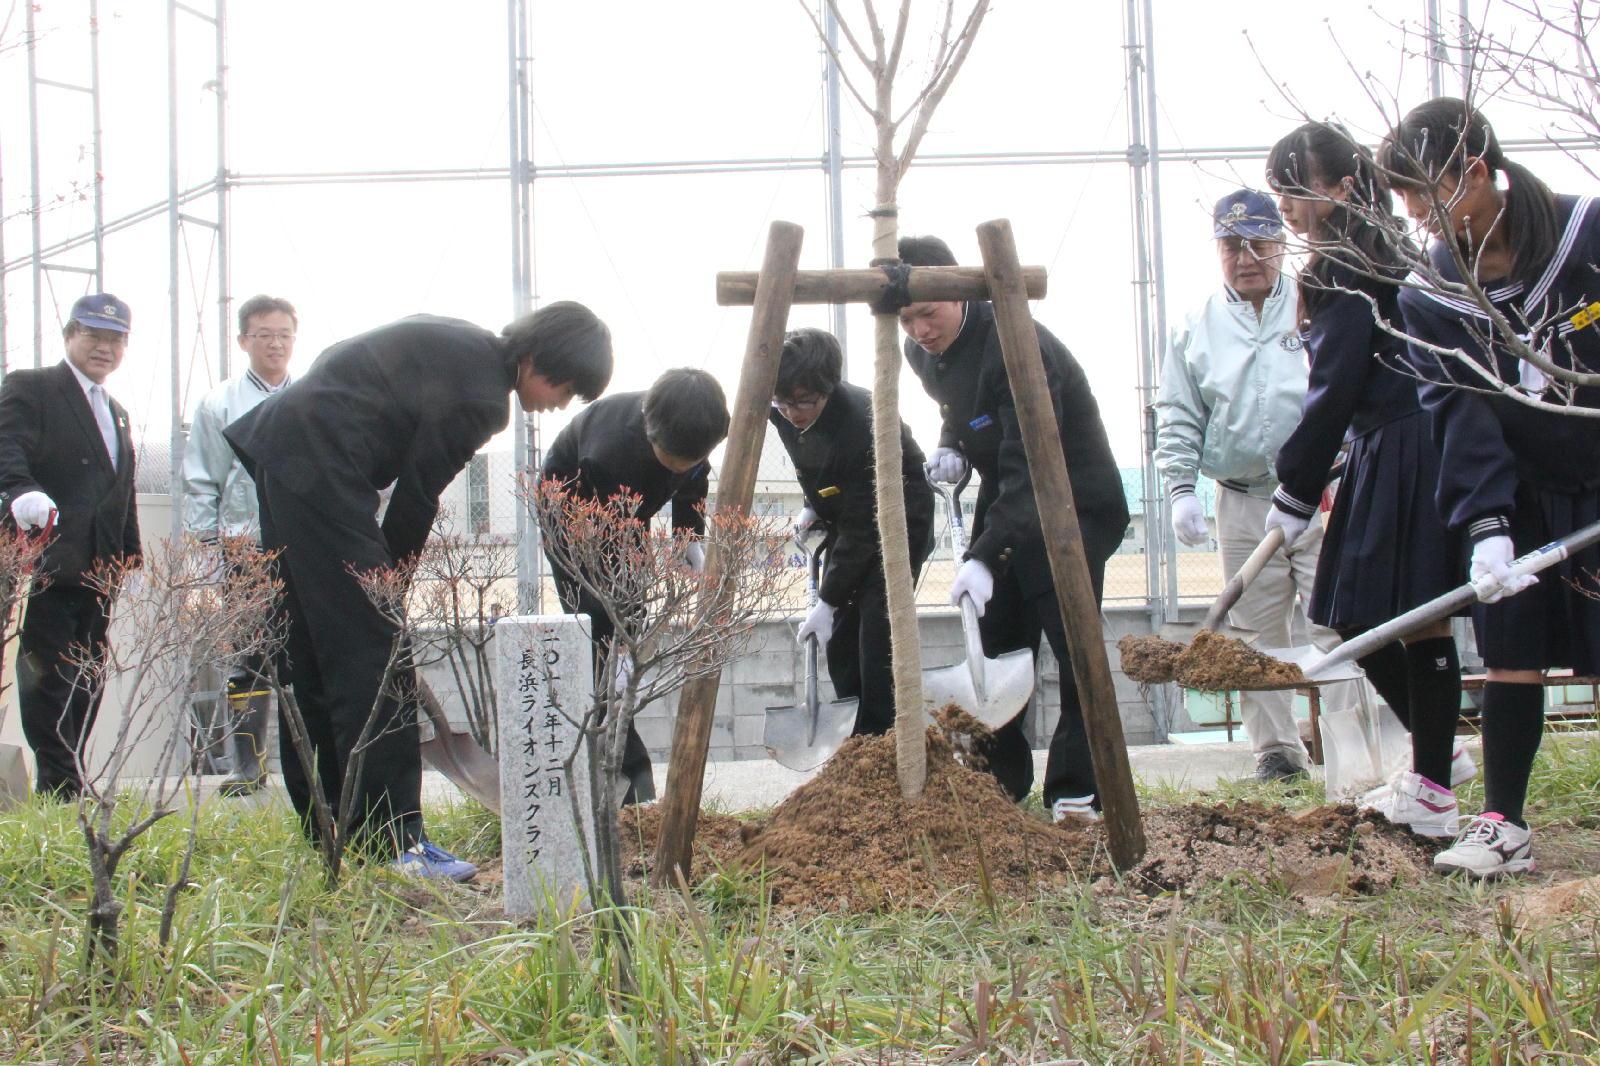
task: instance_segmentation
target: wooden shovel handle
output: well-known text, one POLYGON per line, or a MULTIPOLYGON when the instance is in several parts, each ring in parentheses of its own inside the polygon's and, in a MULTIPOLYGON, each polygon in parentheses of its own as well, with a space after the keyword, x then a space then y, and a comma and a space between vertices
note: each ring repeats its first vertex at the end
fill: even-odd
POLYGON ((1205 617, 1201 629, 1214 630, 1226 614, 1236 603, 1245 590, 1259 574, 1269 560, 1284 542, 1284 531, 1282 527, 1274 527, 1262 539, 1245 562, 1227 583, 1205 617))

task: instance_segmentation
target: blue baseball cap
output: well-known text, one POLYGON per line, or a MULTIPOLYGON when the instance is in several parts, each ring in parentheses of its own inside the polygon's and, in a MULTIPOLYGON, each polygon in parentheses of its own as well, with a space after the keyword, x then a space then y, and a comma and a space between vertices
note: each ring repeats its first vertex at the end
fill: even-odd
POLYGON ((82 326, 93 329, 104 329, 128 334, 131 327, 131 313, 127 304, 113 295, 103 293, 87 295, 77 300, 72 307, 70 318, 82 326))
POLYGON ((1236 237, 1252 240, 1281 238, 1283 231, 1282 217, 1272 199, 1262 193, 1249 189, 1240 189, 1221 198, 1215 205, 1213 213, 1215 238, 1236 237))

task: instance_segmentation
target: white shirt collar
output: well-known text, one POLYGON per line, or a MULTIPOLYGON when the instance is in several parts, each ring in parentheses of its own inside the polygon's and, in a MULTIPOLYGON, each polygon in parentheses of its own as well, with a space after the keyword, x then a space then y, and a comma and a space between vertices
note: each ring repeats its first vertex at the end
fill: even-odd
POLYGON ((78 381, 85 394, 86 399, 92 399, 91 389, 95 387, 96 383, 90 379, 68 359, 64 361, 78 381))

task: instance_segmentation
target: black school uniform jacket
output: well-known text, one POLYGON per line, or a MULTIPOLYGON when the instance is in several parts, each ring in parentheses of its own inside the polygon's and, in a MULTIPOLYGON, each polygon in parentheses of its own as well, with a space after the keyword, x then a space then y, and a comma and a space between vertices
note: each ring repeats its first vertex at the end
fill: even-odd
MULTIPOLYGON (((1473 540, 1508 532, 1518 483, 1570 494, 1600 491, 1600 420, 1535 409, 1508 397, 1470 390, 1484 388, 1483 380, 1453 357, 1436 355, 1428 346, 1463 352, 1483 367, 1493 366, 1501 380, 1518 381, 1524 367, 1500 345, 1486 352, 1480 340, 1491 329, 1488 316, 1472 301, 1426 287, 1408 288, 1399 299, 1407 333, 1417 341, 1409 345, 1408 358, 1421 378, 1420 397, 1432 416, 1434 435, 1441 449, 1442 467, 1438 499, 1440 512, 1451 529, 1467 531, 1473 540)), ((1485 289, 1499 312, 1559 367, 1600 374, 1600 200, 1558 195, 1555 211, 1559 238, 1555 254, 1532 287, 1520 282, 1490 284, 1485 289)), ((1460 280, 1447 248, 1436 243, 1429 252, 1434 267, 1452 282, 1460 280)), ((1578 388, 1572 400, 1579 406, 1600 409, 1600 388, 1578 388)), ((1552 389, 1544 399, 1558 400, 1552 389)))
POLYGON ((498 336, 466 321, 418 314, 333 345, 320 355, 309 372, 226 427, 223 433, 253 478, 263 469, 273 482, 358 528, 372 524, 382 487, 395 485, 381 528, 393 560, 405 560, 422 550, 438 511, 440 495, 485 443, 509 424, 509 397, 516 375, 498 336))
POLYGON ((1420 411, 1416 385, 1404 363, 1400 343, 1378 325, 1378 314, 1386 322, 1399 323, 1398 286, 1363 277, 1345 265, 1334 262, 1329 281, 1331 289, 1308 324, 1304 337, 1310 360, 1308 387, 1300 422, 1281 447, 1274 465, 1281 483, 1272 500, 1282 511, 1308 518, 1315 513, 1342 443, 1361 437, 1389 423, 1420 411))
MULTIPOLYGON (((1026 593, 1037 594, 1053 587, 1032 482, 990 302, 969 300, 959 336, 944 353, 934 356, 909 339, 905 346, 906 359, 922 381, 925 391, 939 403, 942 420, 940 446, 959 448, 982 478, 968 556, 982 560, 997 576, 1012 568, 1026 593)), ((1083 370, 1063 344, 1042 326, 1036 328, 1086 553, 1091 563, 1109 558, 1120 543, 1130 518, 1121 480, 1096 403, 1083 370)))
POLYGON ((11 523, 10 504, 24 492, 44 491, 58 508, 57 526, 39 564, 40 573, 61 584, 79 585, 98 563, 140 555, 141 547, 135 496, 135 457, 126 410, 114 399, 109 400, 118 440, 118 462, 113 468, 89 402, 68 361, 51 368, 15 370, 6 375, 0 391, 0 514, 11 523))
MULTIPOLYGON (((871 395, 868 389, 842 382, 832 392, 818 418, 802 432, 774 409, 769 417, 793 463, 808 506, 828 524, 828 563, 819 590, 820 599, 836 607, 845 605, 869 577, 882 569, 877 517, 871 395)), ((932 550, 934 494, 924 472, 925 457, 906 425, 901 423, 902 471, 908 539, 914 571, 932 550)))
POLYGON ((571 484, 571 490, 588 499, 605 501, 623 491, 642 497, 633 517, 646 522, 670 501, 672 526, 701 536, 705 529, 703 506, 708 492, 709 466, 705 461, 684 474, 676 474, 659 464, 645 431, 642 391, 611 394, 589 405, 560 432, 546 454, 541 476, 571 484))

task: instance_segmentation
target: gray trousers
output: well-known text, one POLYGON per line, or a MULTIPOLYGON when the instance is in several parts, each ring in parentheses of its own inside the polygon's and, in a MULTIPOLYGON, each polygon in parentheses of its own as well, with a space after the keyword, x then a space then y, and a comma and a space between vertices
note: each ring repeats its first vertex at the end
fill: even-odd
MULTIPOLYGON (((1339 644, 1339 637, 1331 630, 1307 622, 1303 610, 1309 602, 1323 537, 1320 512, 1301 536, 1285 550, 1277 551, 1229 614, 1229 624, 1261 633, 1257 644, 1263 647, 1283 647, 1306 639, 1325 652, 1339 644)), ((1241 717, 1257 757, 1276 751, 1305 766, 1309 761, 1292 713, 1292 692, 1247 692, 1241 694, 1241 717)), ((1219 485, 1216 509, 1218 536, 1224 581, 1236 572, 1261 540, 1270 502, 1219 485)), ((1362 705, 1375 706, 1376 696, 1362 691, 1371 688, 1364 679, 1327 686, 1323 690, 1323 711, 1348 710, 1362 705)))

